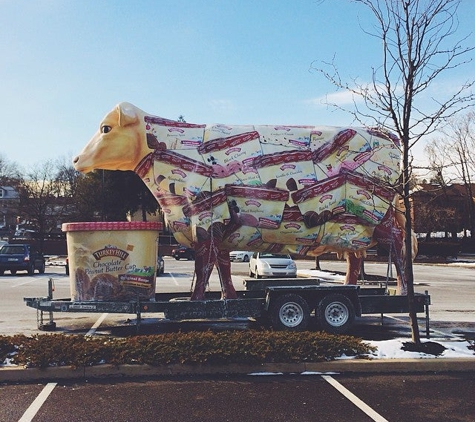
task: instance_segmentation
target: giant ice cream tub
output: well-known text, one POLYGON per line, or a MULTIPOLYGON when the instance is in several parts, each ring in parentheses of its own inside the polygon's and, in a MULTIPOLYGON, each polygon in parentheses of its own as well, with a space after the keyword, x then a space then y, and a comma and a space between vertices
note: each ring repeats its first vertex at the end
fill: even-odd
POLYGON ((159 230, 162 224, 155 222, 79 222, 75 223, 64 223, 61 228, 66 233, 70 275, 71 298, 75 301, 109 301, 154 300, 155 294, 156 266, 159 230))

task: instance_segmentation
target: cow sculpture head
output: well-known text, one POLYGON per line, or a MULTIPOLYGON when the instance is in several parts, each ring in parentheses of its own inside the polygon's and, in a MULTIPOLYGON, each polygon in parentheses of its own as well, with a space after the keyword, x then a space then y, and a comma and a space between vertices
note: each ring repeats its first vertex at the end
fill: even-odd
POLYGON ((89 172, 95 169, 116 170, 133 170, 141 160, 150 150, 147 146, 145 138, 144 122, 142 117, 144 113, 141 110, 129 103, 119 103, 112 111, 107 114, 101 122, 99 129, 93 137, 87 144, 78 156, 74 158, 73 163, 76 170, 85 173, 89 172))

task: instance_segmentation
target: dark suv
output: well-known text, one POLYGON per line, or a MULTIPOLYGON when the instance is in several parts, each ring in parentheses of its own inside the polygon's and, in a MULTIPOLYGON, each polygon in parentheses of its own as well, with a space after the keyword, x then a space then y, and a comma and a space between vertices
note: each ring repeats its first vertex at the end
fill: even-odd
POLYGON ((5 270, 9 270, 13 276, 18 271, 27 271, 29 275, 32 275, 36 269, 42 275, 45 271, 45 257, 29 244, 4 244, 0 250, 0 275, 3 275, 5 270))
POLYGON ((190 260, 193 260, 195 257, 195 250, 181 245, 178 247, 173 249, 172 252, 172 256, 177 260, 181 259, 182 258, 190 260))

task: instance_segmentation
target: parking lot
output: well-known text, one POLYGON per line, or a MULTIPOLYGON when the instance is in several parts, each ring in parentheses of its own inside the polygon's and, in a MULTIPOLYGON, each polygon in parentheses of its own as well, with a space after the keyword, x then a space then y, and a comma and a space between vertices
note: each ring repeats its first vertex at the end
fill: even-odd
POLYGON ((317 374, 281 376, 200 377, 156 380, 150 379, 123 380, 117 379, 93 380, 81 383, 66 381, 33 384, 1 385, 2 403, 0 410, 0 421, 9 421, 61 422, 65 420, 78 421, 102 421, 129 422, 147 420, 178 422, 202 420, 212 422, 273 421, 351 421, 356 422, 379 421, 403 422, 408 421, 473 421, 475 406, 472 396, 475 386, 473 373, 451 374, 401 374, 321 375, 317 374))
MULTIPOLYGON (((471 395, 475 386, 473 372, 462 373, 398 374, 319 374, 272 376, 264 374, 242 376, 223 376, 164 379, 109 379, 81 381, 45 381, 40 383, 8 384, 0 386, 4 404, 0 409, 0 421, 58 421, 66 418, 77 421, 113 420, 128 421, 147 419, 170 421, 197 420, 287 420, 309 421, 320 420, 387 421, 423 420, 472 421, 475 410, 471 395)), ((475 281, 471 265, 415 265, 416 292, 428 290, 432 299, 430 314, 431 337, 475 339, 475 281)), ((62 266, 48 266, 44 275, 21 274, 0 276, 0 328, 3 334, 46 334, 37 329, 37 311, 25 306, 22 298, 46 296, 48 279, 54 280, 54 298, 69 298, 69 280, 62 266)), ((58 332, 82 335, 135 335, 135 314, 59 313, 53 315, 58 332)), ((406 315, 372 315, 359 318, 351 334, 370 339, 411 338, 406 315)), ((193 282, 193 261, 175 260, 165 256, 165 274, 157 278, 157 291, 190 292, 193 282)), ((161 315, 144 314, 142 328, 146 334, 187 329, 246 329, 251 322, 175 323, 160 320, 161 315)), ((247 263, 232 263, 234 285, 239 289, 248 273, 247 263)), ((323 261, 322 268, 330 272, 345 271, 345 262, 323 261)), ((366 263, 367 274, 387 274, 385 264, 366 263)), ((313 261, 297 261, 300 275, 312 273, 313 261)), ((213 273, 209 289, 220 289, 217 274, 213 273)))
MULTIPOLYGON (((468 335, 475 330, 475 278, 473 272, 475 264, 451 265, 424 265, 416 264, 414 268, 415 274, 415 291, 422 293, 427 290, 431 296, 430 316, 431 328, 452 335, 464 334, 468 335)), ((63 266, 47 266, 45 274, 37 274, 30 276, 26 273, 19 273, 15 276, 6 274, 0 278, 0 326, 1 332, 8 335, 17 333, 32 334, 38 333, 37 326, 37 313, 35 309, 27 308, 23 300, 24 297, 43 297, 47 295, 48 280, 52 279, 54 286, 54 299, 70 298, 69 279, 63 266)), ((119 332, 121 328, 133 327, 135 323, 135 315, 57 312, 53 316, 59 332, 85 333, 92 329, 110 333, 119 332)), ((170 257, 165 257, 165 273, 157 279, 157 292, 190 292, 192 288, 194 261, 176 260, 170 257)), ((384 319, 385 327, 382 331, 380 315, 362 317, 356 326, 357 334, 366 337, 373 335, 385 335, 385 330, 395 330, 395 334, 408 334, 407 315, 396 315, 384 319), (368 335, 358 327, 367 325, 368 335)), ((248 278, 248 264, 234 262, 232 266, 234 284, 237 289, 244 289, 243 280, 248 278)), ((154 331, 171 328, 168 322, 161 328, 156 325, 162 315, 144 314, 143 326, 145 330, 154 331)), ((367 262, 365 266, 367 274, 384 276, 388 270, 385 264, 367 262)), ((340 261, 323 261, 321 265, 323 270, 330 272, 345 271, 347 263, 340 261)), ((316 263, 312 261, 297 261, 299 275, 311 275, 316 263)), ((209 290, 220 290, 219 281, 216 271, 212 273, 209 290)))

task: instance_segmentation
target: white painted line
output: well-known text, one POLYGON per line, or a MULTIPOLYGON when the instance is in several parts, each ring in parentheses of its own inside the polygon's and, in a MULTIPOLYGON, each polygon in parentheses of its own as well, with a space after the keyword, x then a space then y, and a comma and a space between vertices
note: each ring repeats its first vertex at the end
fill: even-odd
POLYGON ((25 412, 18 422, 31 422, 41 407, 55 387, 58 383, 48 383, 25 412))
POLYGON ((172 273, 169 273, 171 278, 172 278, 172 279, 176 286, 179 286, 179 284, 175 277, 174 277, 172 273))
POLYGON ((31 284, 34 280, 29 280, 21 282, 20 282, 11 286, 11 287, 16 288, 16 287, 20 287, 27 284, 31 284))
MULTIPOLYGON (((455 339, 462 339, 463 341, 463 337, 449 333, 444 332, 431 328, 430 331, 441 336, 448 337, 455 339)), ((384 317, 398 321, 404 323, 410 323, 410 321, 406 321, 401 319, 400 318, 389 315, 384 315, 384 317)))
POLYGON ((103 313, 91 328, 85 335, 86 336, 93 336, 100 325, 108 315, 108 313, 103 313))
POLYGON ((322 378, 326 381, 336 389, 344 396, 366 414, 374 421, 379 422, 389 422, 376 412, 365 403, 343 386, 333 378, 327 375, 322 375, 322 378))

